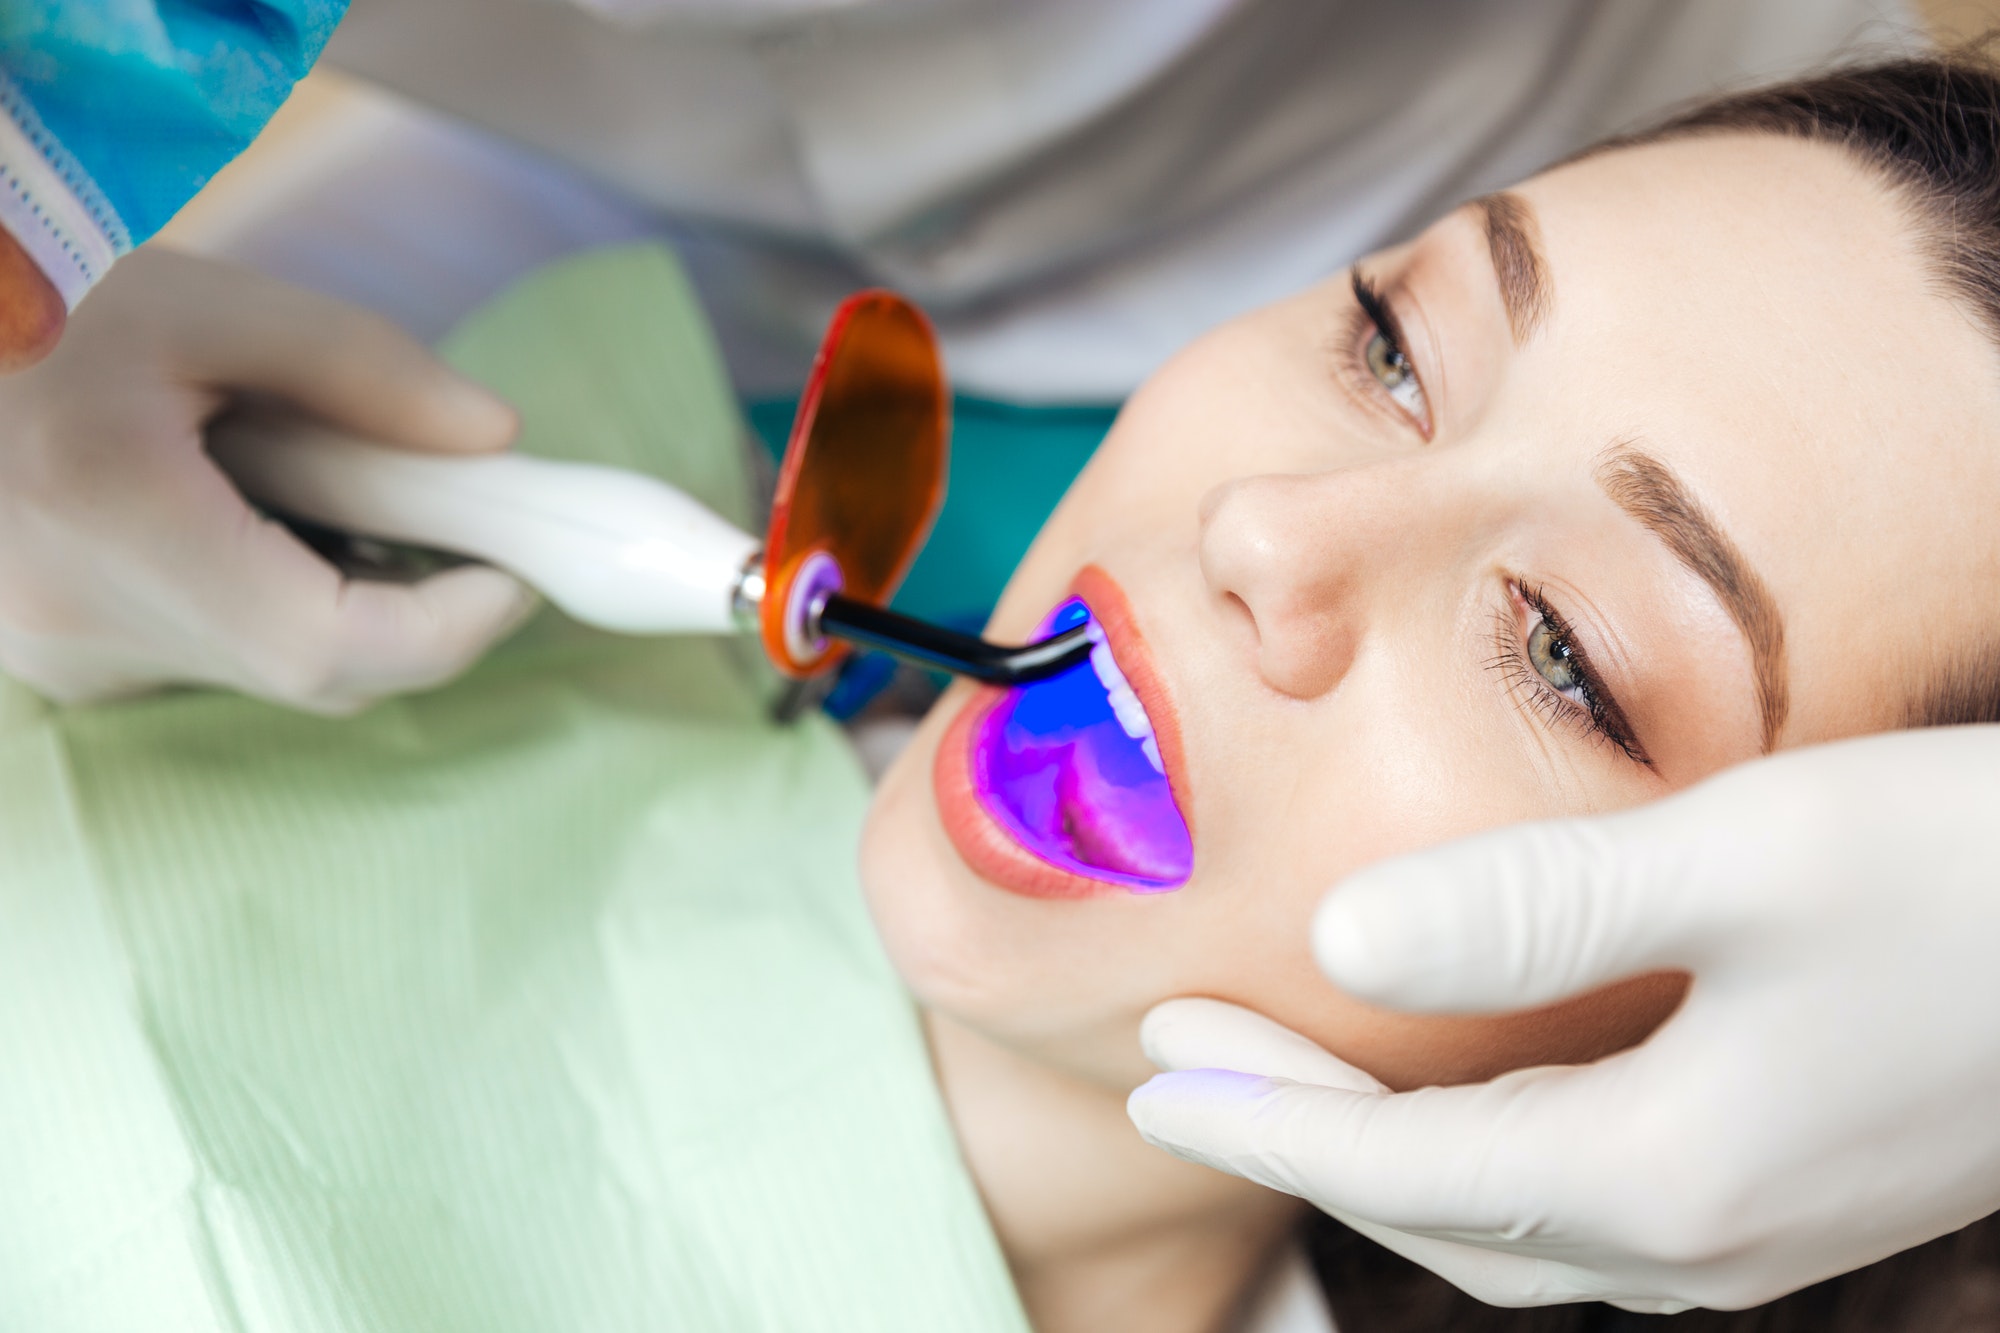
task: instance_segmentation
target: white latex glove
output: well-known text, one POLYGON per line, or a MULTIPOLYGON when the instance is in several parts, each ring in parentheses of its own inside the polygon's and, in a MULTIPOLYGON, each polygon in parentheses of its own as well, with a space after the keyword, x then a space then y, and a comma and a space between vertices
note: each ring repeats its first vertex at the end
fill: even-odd
POLYGON ((524 616, 532 598, 514 579, 487 567, 460 567, 409 586, 347 580, 278 525, 257 516, 202 451, 202 427, 240 391, 283 400, 366 436, 427 451, 470 452, 503 448, 517 429, 513 410, 380 317, 234 267, 169 252, 143 250, 123 259, 76 311, 57 350, 32 370, 0 378, 0 669, 63 702, 117 696, 172 682, 221 685, 315 711, 348 712, 383 694, 432 686, 458 673, 524 616))
POLYGON ((1520 1071, 1486 1084, 1388 1094, 1372 1079, 1263 1017, 1211 1000, 1171 1000, 1149 1014, 1143 1040, 1163 1073, 1132 1094, 1129 1111, 1145 1138, 1180 1155, 1295 1193, 1490 1303, 1520 1306, 1602 1298, 1634 1310, 1751 1306, 1953 1230, 2000 1207, 2000 727, 1888 735, 1796 752, 1733 770, 1667 801, 1607 818, 1519 826, 1366 869, 1332 892, 1314 923, 1315 954, 1332 980, 1361 999, 1414 1012, 1492 1012, 1539 1005, 1648 969, 1685 969, 1695 976, 1686 1004, 1644 1045, 1591 1066, 1520 1071))

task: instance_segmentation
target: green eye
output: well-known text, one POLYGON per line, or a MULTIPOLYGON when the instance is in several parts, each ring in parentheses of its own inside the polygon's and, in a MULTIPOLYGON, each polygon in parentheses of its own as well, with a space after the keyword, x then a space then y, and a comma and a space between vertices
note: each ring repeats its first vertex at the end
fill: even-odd
POLYGON ((1394 391, 1413 378, 1413 373, 1405 354, 1393 345, 1385 335, 1378 331, 1369 341, 1366 352, 1369 367, 1384 387, 1394 391))
POLYGON ((1427 422, 1427 400, 1409 358, 1386 333, 1378 328, 1365 347, 1365 359, 1370 371, 1395 403, 1419 422, 1427 422))
POLYGON ((1358 266, 1351 272, 1351 284, 1356 302, 1368 322, 1368 337, 1362 349, 1362 359, 1369 373, 1398 409, 1416 425, 1427 440, 1430 436, 1431 426, 1427 397, 1403 345, 1397 322, 1386 299, 1363 275, 1358 266))
POLYGON ((1549 685, 1566 696, 1588 705, 1588 688, 1580 665, 1570 644, 1553 629, 1546 619, 1538 620, 1528 637, 1527 650, 1531 664, 1549 685))
POLYGON ((1633 761, 1651 768, 1651 761, 1601 677, 1593 670, 1586 652, 1553 606, 1533 586, 1509 583, 1516 606, 1530 618, 1525 643, 1520 636, 1522 621, 1511 607, 1496 618, 1494 666, 1514 684, 1513 697, 1543 714, 1553 724, 1575 724, 1611 744, 1633 761))

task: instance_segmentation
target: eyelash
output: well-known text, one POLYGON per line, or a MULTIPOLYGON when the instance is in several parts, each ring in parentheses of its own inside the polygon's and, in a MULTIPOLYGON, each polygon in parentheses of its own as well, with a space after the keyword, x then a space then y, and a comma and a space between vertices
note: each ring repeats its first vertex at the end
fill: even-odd
POLYGON ((1616 748, 1630 759, 1648 767, 1654 766, 1571 629, 1538 587, 1512 582, 1509 586, 1547 628, 1581 675, 1580 689, 1585 701, 1576 700, 1557 690, 1529 660, 1527 645, 1511 605, 1495 611, 1493 640, 1496 653, 1487 665, 1502 676, 1514 701, 1538 712, 1551 727, 1572 727, 1616 748))
POLYGON ((1432 425, 1427 392, 1407 351, 1408 343, 1394 311, 1381 290, 1356 267, 1350 269, 1350 284, 1357 304, 1338 366, 1351 389, 1364 401, 1392 414, 1399 425, 1414 426, 1427 441, 1431 437, 1432 425), (1368 348, 1378 335, 1402 369, 1406 371, 1419 406, 1415 410, 1396 399, 1368 363, 1368 348))
MULTIPOLYGON (((1488 665, 1504 677, 1511 698, 1541 714, 1551 727, 1573 727, 1613 747, 1633 761, 1649 767, 1653 764, 1570 628, 1539 588, 1512 582, 1509 586, 1540 620, 1530 633, 1544 625, 1565 659, 1578 670, 1580 701, 1561 692, 1534 666, 1512 605, 1496 611, 1494 633, 1495 655, 1488 665)), ((1348 352, 1340 361, 1344 373, 1365 401, 1381 405, 1405 424, 1414 424, 1428 441, 1431 433, 1428 399, 1408 353, 1406 338, 1384 294, 1355 266, 1349 273, 1357 308, 1347 339, 1348 352), (1423 409, 1420 415, 1397 402, 1367 361, 1367 348, 1379 335, 1398 364, 1407 371, 1423 409)))

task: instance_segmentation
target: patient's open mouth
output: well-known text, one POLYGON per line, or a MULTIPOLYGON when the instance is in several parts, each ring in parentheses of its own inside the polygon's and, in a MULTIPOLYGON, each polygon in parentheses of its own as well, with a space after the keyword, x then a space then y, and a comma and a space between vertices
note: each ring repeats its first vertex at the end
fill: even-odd
POLYGON ((1184 884, 1192 871, 1193 853, 1189 829, 1174 796, 1153 721, 1114 656, 1111 644, 1082 597, 1072 597, 1056 610, 1042 628, 1048 634, 1088 623, 1095 646, 1088 664, 1041 682, 1007 690, 977 722, 968 748, 973 791, 980 805, 1010 838, 1037 859, 1060 870, 1145 893, 1168 891, 1184 884))

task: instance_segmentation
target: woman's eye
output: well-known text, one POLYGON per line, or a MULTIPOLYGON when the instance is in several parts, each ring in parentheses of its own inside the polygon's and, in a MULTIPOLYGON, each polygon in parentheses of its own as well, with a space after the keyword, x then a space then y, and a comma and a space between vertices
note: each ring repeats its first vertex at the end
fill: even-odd
POLYGON ((1423 389, 1407 356, 1379 327, 1368 342, 1365 351, 1365 359, 1370 371, 1395 403, 1419 422, 1428 422, 1428 406, 1423 389))
POLYGON ((1502 610, 1495 619, 1495 655, 1490 664, 1508 679, 1514 699, 1532 706, 1552 723, 1576 724, 1610 743, 1634 761, 1649 767, 1653 765, 1615 700, 1561 616, 1539 590, 1516 583, 1510 587, 1521 616, 1531 617, 1524 643, 1516 610, 1502 610))
POLYGON ((1539 618, 1528 636, 1527 651, 1530 663, 1538 674, 1556 691, 1587 708, 1592 705, 1589 687, 1574 648, 1545 618, 1539 618))
POLYGON ((1427 396, 1405 348, 1397 318, 1383 294, 1355 267, 1349 277, 1362 322, 1358 325, 1357 334, 1365 332, 1366 340, 1356 339, 1365 367, 1374 384, 1428 440, 1431 433, 1431 420, 1427 396))

